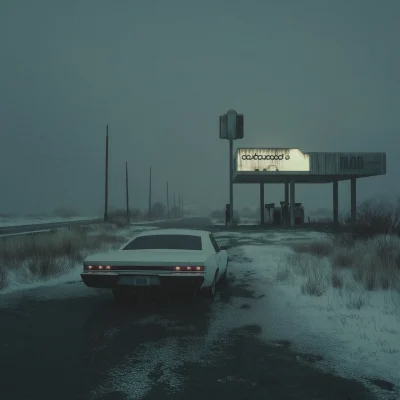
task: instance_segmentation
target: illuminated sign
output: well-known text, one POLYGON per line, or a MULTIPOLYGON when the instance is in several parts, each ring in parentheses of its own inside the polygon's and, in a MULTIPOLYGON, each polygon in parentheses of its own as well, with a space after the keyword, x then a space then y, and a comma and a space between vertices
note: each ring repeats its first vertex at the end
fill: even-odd
POLYGON ((242 155, 242 160, 283 160, 285 157, 285 160, 289 160, 290 158, 290 156, 288 155, 284 156, 283 154, 277 155, 279 154, 271 155, 261 155, 256 153, 252 155, 242 155))
POLYGON ((237 154, 237 171, 249 171, 286 172, 310 171, 310 158, 308 154, 304 154, 298 149, 275 148, 267 149, 263 148, 261 149, 238 149, 237 154))

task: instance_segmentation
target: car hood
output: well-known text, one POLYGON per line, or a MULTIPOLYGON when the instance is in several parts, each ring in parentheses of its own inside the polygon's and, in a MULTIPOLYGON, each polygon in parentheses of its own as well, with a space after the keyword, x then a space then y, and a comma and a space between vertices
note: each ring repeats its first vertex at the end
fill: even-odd
POLYGON ((143 266, 148 265, 170 265, 181 264, 190 265, 201 264, 205 262, 210 255, 202 251, 176 250, 118 250, 107 252, 94 254, 89 256, 84 259, 84 264, 91 263, 96 264, 117 265, 121 266, 128 265, 130 266, 139 265, 143 266))

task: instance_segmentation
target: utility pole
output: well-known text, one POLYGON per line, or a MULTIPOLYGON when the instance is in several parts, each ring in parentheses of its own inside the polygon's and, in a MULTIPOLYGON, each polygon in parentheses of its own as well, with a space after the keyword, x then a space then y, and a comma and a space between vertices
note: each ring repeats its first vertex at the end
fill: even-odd
POLYGON ((106 130, 106 151, 105 170, 105 207, 104 218, 104 222, 107 222, 108 220, 108 125, 107 123, 106 130))
POLYGON ((168 180, 167 183, 167 216, 169 220, 170 217, 169 202, 169 189, 168 180))
POLYGON ((176 194, 174 191, 174 216, 172 217, 177 218, 176 198, 176 194))
POLYGON ((130 220, 129 203, 129 195, 128 178, 128 164, 126 161, 126 205, 127 219, 127 223, 130 224, 130 220))
POLYGON ((152 182, 152 169, 150 165, 150 169, 149 184, 149 217, 151 220, 151 198, 152 182))
POLYGON ((183 196, 181 196, 181 217, 182 219, 184 215, 183 202, 183 196))
POLYGON ((181 210, 181 196, 182 195, 178 194, 178 216, 176 217, 180 218, 181 210))

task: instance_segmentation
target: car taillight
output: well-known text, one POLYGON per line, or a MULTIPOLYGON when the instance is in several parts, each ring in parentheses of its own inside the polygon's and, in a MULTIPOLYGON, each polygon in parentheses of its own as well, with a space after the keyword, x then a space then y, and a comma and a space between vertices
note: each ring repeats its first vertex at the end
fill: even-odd
POLYGON ((174 268, 173 266, 173 271, 186 272, 203 272, 204 270, 204 266, 175 266, 174 268))
POLYGON ((111 266, 95 265, 84 265, 84 270, 111 270, 112 268, 111 266))

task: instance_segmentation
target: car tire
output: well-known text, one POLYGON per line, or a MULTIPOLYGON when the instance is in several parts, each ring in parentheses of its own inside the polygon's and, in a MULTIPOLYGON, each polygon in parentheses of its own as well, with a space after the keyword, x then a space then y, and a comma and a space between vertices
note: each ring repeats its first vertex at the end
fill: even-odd
POLYGON ((228 283, 228 262, 227 262, 225 270, 221 278, 220 282, 225 285, 226 284, 228 283))
POLYGON ((217 278, 218 272, 217 272, 214 277, 212 284, 204 290, 203 294, 205 298, 211 301, 213 301, 215 297, 216 291, 217 278))

